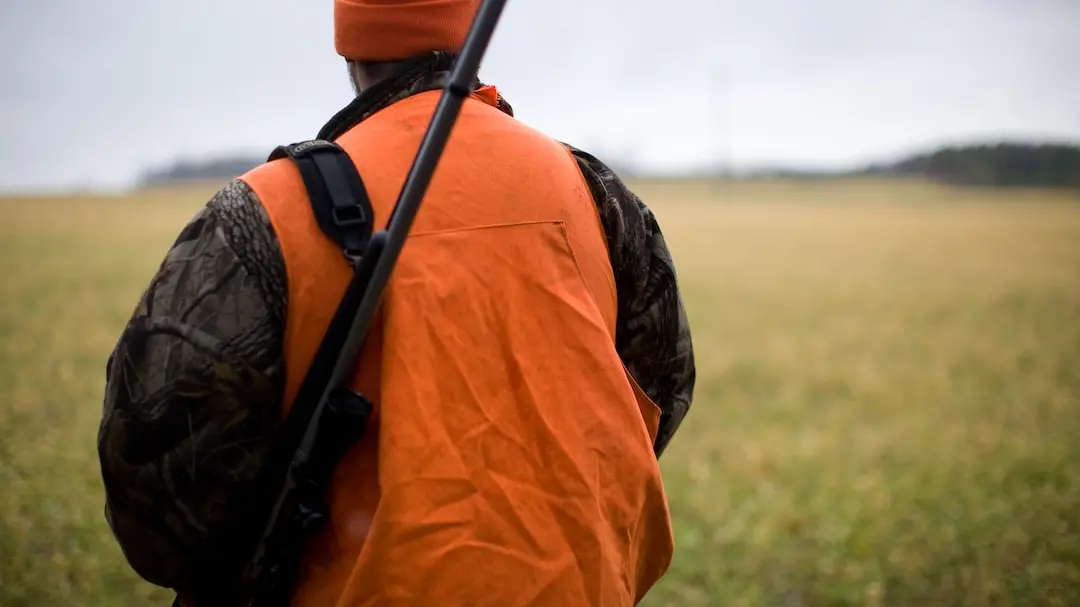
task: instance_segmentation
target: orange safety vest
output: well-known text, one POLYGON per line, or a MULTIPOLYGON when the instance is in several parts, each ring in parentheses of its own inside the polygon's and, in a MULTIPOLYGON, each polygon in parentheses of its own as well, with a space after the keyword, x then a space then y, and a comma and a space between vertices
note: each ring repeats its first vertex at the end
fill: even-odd
MULTIPOLYGON (((565 147, 495 108, 494 88, 486 87, 466 99, 362 351, 354 386, 376 405, 366 435, 337 468, 328 497, 331 521, 309 544, 292 604, 305 607, 397 605, 484 606, 627 606, 636 604, 668 568, 673 550, 670 519, 657 461, 652 450, 660 413, 625 370, 615 349, 616 293, 604 235, 595 204, 575 160, 565 147)), ((280 243, 287 270, 288 300, 284 352, 287 375, 285 406, 291 405, 352 273, 339 248, 320 231, 295 164, 277 159, 243 175, 266 209, 280 243)), ((374 207, 376 228, 384 227, 441 93, 432 90, 403 99, 367 118, 337 140, 359 169, 374 207)))

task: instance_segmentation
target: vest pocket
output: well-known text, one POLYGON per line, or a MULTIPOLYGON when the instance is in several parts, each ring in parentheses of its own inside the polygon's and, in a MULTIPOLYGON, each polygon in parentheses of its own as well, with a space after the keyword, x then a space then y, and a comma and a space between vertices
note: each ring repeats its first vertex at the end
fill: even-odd
POLYGON ((633 390, 639 411, 644 421, 651 441, 654 445, 657 439, 660 419, 662 413, 660 407, 652 401, 650 397, 643 391, 629 370, 624 370, 627 378, 633 390))
POLYGON ((535 221, 412 234, 405 246, 384 299, 378 456, 380 501, 345 594, 348 603, 373 604, 392 596, 408 596, 412 604, 469 605, 633 605, 637 587, 650 585, 654 566, 639 562, 667 560, 671 551, 651 549, 670 535, 658 466, 653 449, 660 412, 628 376, 617 353, 604 318, 579 267, 563 222, 535 221), (485 579, 506 581, 494 588, 485 579))

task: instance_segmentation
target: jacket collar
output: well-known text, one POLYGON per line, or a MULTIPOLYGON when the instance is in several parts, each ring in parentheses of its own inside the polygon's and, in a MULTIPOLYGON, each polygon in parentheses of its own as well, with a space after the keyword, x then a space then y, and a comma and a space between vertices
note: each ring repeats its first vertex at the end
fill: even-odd
MULTIPOLYGON (((442 88, 450 76, 456 55, 443 51, 436 51, 419 55, 408 59, 397 72, 366 89, 344 108, 335 114, 320 131, 317 138, 332 141, 375 113, 397 102, 413 95, 442 88)), ((476 80, 473 86, 474 94, 513 117, 512 106, 494 89, 476 80)))

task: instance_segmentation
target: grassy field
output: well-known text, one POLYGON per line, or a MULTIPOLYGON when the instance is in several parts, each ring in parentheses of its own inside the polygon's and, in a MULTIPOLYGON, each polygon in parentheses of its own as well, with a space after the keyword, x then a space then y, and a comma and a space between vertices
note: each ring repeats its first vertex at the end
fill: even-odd
MULTIPOLYGON (((1075 194, 954 190, 916 183, 847 183, 639 184, 637 189, 656 210, 675 254, 697 347, 698 386, 692 415, 662 461, 676 529, 677 555, 667 576, 647 598, 648 605, 1080 605, 1080 202, 1075 194)), ((167 605, 170 598, 131 575, 105 524, 95 444, 107 354, 171 240, 209 192, 181 191, 128 198, 11 199, 0 202, 0 258, 4 259, 0 319, 0 599, 2 607, 167 605)))

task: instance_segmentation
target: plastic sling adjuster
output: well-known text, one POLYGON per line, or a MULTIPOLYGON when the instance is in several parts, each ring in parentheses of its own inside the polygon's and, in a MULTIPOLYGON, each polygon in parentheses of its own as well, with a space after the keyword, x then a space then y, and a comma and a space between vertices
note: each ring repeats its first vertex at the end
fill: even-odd
POLYGON ((358 171, 346 152, 336 143, 324 140, 310 140, 276 148, 269 158, 270 162, 287 156, 296 163, 304 183, 317 221, 321 231, 341 248, 348 259, 355 263, 365 252, 374 229, 374 214, 370 199, 358 171))

